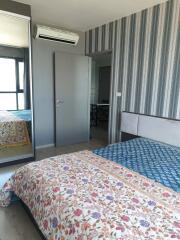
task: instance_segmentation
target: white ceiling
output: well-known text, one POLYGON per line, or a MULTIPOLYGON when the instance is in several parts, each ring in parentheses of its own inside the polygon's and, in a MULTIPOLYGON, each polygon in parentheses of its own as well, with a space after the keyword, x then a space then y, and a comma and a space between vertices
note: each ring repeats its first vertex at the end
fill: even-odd
POLYGON ((48 25, 52 26, 63 27, 80 31, 84 31, 120 18, 126 16, 144 9, 166 1, 167 0, 15 0, 21 2, 32 5, 32 17, 34 22, 48 25))

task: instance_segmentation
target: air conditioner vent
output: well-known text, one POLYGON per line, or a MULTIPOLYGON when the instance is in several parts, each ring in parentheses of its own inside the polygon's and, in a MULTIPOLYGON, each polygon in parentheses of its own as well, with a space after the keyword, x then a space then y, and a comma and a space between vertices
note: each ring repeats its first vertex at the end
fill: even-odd
POLYGON ((66 44, 77 45, 77 44, 79 40, 79 35, 76 33, 65 31, 60 29, 52 28, 40 25, 36 25, 35 28, 35 38, 38 38, 46 40, 54 41, 64 43, 66 44))

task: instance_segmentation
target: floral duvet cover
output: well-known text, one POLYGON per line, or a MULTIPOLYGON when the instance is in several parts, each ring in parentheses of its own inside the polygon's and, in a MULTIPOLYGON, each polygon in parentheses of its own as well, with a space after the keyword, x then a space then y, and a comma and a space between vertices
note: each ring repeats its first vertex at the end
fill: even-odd
POLYGON ((30 141, 28 133, 27 126, 25 121, 15 116, 11 113, 7 111, 0 111, 0 146, 17 146, 26 144, 30 144, 30 141))
POLYGON ((58 156, 47 159, 37 162, 31 163, 20 168, 5 185, 0 192, 0 206, 9 206, 11 199, 11 193, 14 192, 29 208, 41 231, 48 240, 94 240, 99 239, 106 240, 145 240, 159 240, 180 239, 180 198, 179 194, 122 166, 98 156, 88 151, 84 151, 76 153, 58 156))

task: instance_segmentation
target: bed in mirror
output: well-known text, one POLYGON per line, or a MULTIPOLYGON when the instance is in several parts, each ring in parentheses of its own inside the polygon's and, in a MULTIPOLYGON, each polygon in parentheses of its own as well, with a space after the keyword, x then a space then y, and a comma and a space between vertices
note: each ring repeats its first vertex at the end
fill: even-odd
POLYGON ((30 24, 30 18, 6 12, 0 12, 0 166, 7 163, 11 164, 15 161, 21 160, 31 160, 34 156, 33 116, 32 103, 32 90, 31 67, 31 47, 30 24))

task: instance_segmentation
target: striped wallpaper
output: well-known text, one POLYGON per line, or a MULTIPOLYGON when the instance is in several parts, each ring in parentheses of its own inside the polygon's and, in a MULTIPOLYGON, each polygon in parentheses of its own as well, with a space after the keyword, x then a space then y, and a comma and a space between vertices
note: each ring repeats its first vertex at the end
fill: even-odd
POLYGON ((114 127, 114 136, 117 129, 119 114, 123 110, 139 113, 167 117, 175 119, 180 119, 180 0, 171 0, 164 3, 132 15, 96 28, 86 32, 86 54, 89 55, 107 51, 112 51, 112 69, 113 89, 114 93, 119 91, 123 93, 120 101, 113 93, 112 100, 112 116, 111 123, 114 127))

